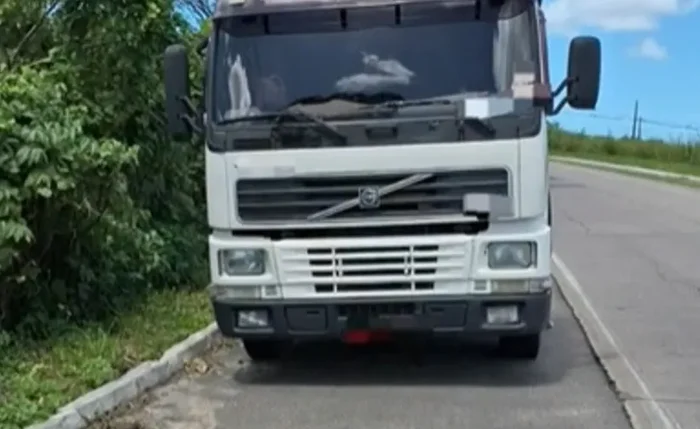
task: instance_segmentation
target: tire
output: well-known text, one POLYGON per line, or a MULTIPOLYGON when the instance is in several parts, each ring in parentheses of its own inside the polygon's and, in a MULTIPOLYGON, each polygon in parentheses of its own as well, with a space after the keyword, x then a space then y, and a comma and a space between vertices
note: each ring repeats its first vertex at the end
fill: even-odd
POLYGON ((533 361, 537 359, 540 347, 540 334, 528 334, 530 335, 514 336, 504 336, 499 339, 499 351, 502 356, 508 358, 522 360, 529 360, 533 361))
POLYGON ((552 209, 551 198, 551 194, 549 194, 548 197, 548 225, 551 229, 552 223, 552 209))
POLYGON ((270 362, 280 360, 285 352, 287 344, 281 341, 269 340, 258 340, 248 339, 243 341, 244 349, 252 361, 257 362, 270 362))

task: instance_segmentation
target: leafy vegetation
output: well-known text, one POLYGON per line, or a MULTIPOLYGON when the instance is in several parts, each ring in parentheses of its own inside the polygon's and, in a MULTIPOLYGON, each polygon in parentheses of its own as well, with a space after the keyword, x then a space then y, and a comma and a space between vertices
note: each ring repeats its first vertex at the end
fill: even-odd
MULTIPOLYGON (((153 357, 175 341, 206 325, 210 317, 201 288, 206 277, 206 255, 202 150, 199 142, 175 143, 167 140, 163 121, 161 63, 163 49, 172 42, 184 42, 193 49, 201 36, 186 22, 181 11, 209 4, 201 0, 178 4, 173 0, 3 0, 0 4, 0 262, 0 428, 22 427, 47 416, 59 405, 119 374, 140 359, 153 357)), ((198 70, 193 70, 193 82, 200 82, 198 70)))

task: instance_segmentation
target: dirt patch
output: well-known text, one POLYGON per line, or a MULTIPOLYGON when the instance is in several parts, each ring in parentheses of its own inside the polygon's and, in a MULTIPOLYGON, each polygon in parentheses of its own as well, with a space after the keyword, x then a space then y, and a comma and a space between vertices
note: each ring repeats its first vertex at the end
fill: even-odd
POLYGON ((215 419, 215 411, 224 406, 227 400, 237 393, 230 376, 231 372, 227 368, 234 364, 239 364, 238 349, 235 341, 223 340, 204 355, 186 362, 184 368, 167 383, 151 390, 135 400, 115 410, 106 416, 90 424, 89 429, 212 429, 216 426, 215 419))

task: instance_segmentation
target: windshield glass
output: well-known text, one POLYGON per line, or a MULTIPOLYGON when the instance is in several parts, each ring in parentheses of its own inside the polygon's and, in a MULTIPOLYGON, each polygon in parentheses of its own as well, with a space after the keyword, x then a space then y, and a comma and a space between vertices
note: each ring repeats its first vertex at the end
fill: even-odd
POLYGON ((305 98, 327 96, 331 94, 355 94, 354 100, 365 103, 438 97, 461 93, 499 93, 509 89, 515 73, 539 74, 531 11, 525 9, 514 16, 479 20, 468 17, 462 20, 424 20, 419 24, 374 27, 362 24, 368 15, 356 19, 356 29, 352 29, 352 15, 347 18, 349 29, 329 25, 324 29, 305 30, 307 25, 278 14, 274 20, 227 18, 218 21, 215 43, 213 104, 215 121, 219 122, 281 109, 305 98))

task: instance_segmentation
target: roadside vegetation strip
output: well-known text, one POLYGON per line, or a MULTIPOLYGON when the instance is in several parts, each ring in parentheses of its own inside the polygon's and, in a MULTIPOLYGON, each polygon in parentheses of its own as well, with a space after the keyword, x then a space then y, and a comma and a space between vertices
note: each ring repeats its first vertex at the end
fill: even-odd
MULTIPOLYGON (((662 172, 669 173, 680 176, 690 176, 700 178, 700 166, 691 165, 680 163, 665 163, 652 160, 633 158, 613 157, 604 155, 587 153, 564 153, 557 151, 552 151, 550 154, 556 161, 561 162, 592 161, 591 166, 594 163, 602 163, 620 166, 639 168, 641 170, 636 173, 645 174, 644 170, 650 170, 647 175, 654 175, 661 176, 653 172, 662 172)), ((598 167, 605 167, 603 164, 598 167)))
POLYGON ((211 312, 206 292, 201 291, 163 291, 152 294, 133 310, 116 318, 109 326, 97 324, 71 329, 58 336, 36 343, 5 337, 6 344, 0 357, 0 428, 5 429, 23 428, 48 418, 61 407, 82 395, 102 385, 119 377, 142 362, 159 358, 163 352, 173 345, 211 323, 211 312))
MULTIPOLYGON (((672 143, 655 140, 646 140, 642 141, 601 136, 590 136, 583 133, 572 133, 561 129, 554 125, 549 129, 549 144, 550 154, 554 157, 574 158, 578 159, 666 172, 681 175, 700 177, 700 145, 691 143, 672 143)), ((692 186, 699 186, 693 180, 680 177, 670 177, 662 178, 657 174, 640 171, 622 171, 611 166, 607 167, 598 165, 590 167, 606 170, 612 170, 626 174, 640 177, 651 178, 668 182, 692 186)), ((570 162, 565 160, 556 160, 560 162, 570 162)))
POLYGON ((676 173, 668 170, 656 169, 652 169, 638 166, 633 163, 623 163, 612 160, 600 161, 577 157, 561 157, 553 154, 549 159, 554 162, 615 173, 635 177, 694 188, 700 188, 700 175, 684 174, 676 173))

